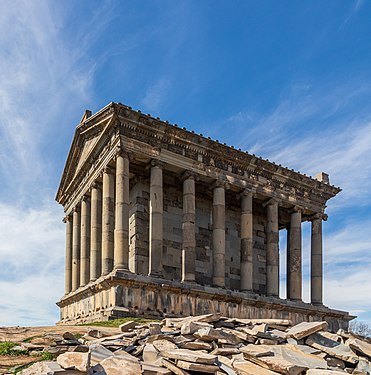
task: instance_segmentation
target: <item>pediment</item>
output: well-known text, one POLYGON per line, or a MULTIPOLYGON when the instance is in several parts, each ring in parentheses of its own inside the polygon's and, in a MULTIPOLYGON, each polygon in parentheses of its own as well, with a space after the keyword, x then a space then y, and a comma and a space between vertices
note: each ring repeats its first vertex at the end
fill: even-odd
MULTIPOLYGON (((100 148, 104 142, 104 135, 110 126, 113 113, 102 110, 92 116, 90 111, 86 111, 76 129, 70 149, 56 198, 59 203, 70 184, 89 161, 97 148, 100 148)), ((108 111, 110 108, 110 104, 103 109, 108 111)))

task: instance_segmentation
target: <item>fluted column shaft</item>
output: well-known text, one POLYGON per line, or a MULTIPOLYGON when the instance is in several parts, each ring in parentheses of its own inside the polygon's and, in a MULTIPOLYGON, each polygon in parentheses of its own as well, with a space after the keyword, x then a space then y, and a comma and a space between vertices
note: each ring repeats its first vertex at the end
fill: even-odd
POLYGON ((149 276, 159 277, 162 276, 162 270, 163 266, 162 263, 163 241, 163 180, 162 165, 154 161, 153 161, 151 169, 150 182, 150 200, 149 241, 150 239, 149 248, 149 276))
POLYGON ((63 221, 66 225, 66 257, 65 278, 65 294, 71 293, 72 287, 72 241, 72 232, 73 234, 72 227, 72 220, 71 216, 66 216, 63 221))
POLYGON ((72 291, 75 291, 80 285, 80 207, 75 207, 73 214, 73 224, 72 247, 72 291))
POLYGON ((213 233, 212 237, 213 247, 213 285, 220 287, 225 287, 225 189, 224 185, 217 184, 213 191, 213 233))
POLYGON ((241 196, 241 254, 240 283, 241 281, 240 289, 243 291, 253 291, 253 213, 252 208, 253 198, 253 194, 248 191, 244 191, 241 196))
POLYGON ((289 279, 289 293, 288 298, 292 300, 302 300, 302 238, 301 221, 302 215, 300 209, 291 213, 290 230, 290 236, 289 243, 290 241, 289 264, 289 279))
POLYGON ((278 216, 278 203, 272 199, 266 206, 267 210, 267 225, 266 229, 267 241, 267 253, 266 257, 267 275, 267 295, 272 296, 279 297, 279 239, 278 216))
POLYGON ((114 251, 114 269, 128 269, 129 247, 129 206, 130 202, 129 189, 129 158, 127 154, 121 153, 117 155, 116 164, 116 193, 115 212, 114 251))
POLYGON ((80 285, 83 286, 89 283, 90 267, 90 241, 91 225, 90 221, 91 209, 90 201, 88 197, 83 197, 81 204, 81 254, 80 285))
POLYGON ((317 216, 312 220, 311 235, 311 304, 323 304, 323 251, 322 228, 322 217, 317 216))
POLYGON ((183 215, 182 230, 183 234, 182 253, 182 282, 195 282, 195 256, 196 248, 195 225, 196 214, 195 207, 195 180, 194 176, 190 174, 186 174, 184 177, 183 186, 183 215))
POLYGON ((90 265, 90 280, 93 281, 100 277, 101 273, 102 243, 102 191, 100 186, 98 183, 94 183, 91 190, 91 226, 90 265))
POLYGON ((109 168, 105 168, 103 175, 103 201, 102 224, 102 275, 105 275, 109 273, 113 270, 114 246, 114 178, 113 171, 109 168))

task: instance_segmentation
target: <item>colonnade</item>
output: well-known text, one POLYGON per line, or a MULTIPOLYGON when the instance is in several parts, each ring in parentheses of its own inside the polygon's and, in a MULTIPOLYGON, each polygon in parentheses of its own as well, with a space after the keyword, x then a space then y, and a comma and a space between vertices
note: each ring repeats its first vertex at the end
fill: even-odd
MULTIPOLYGON (((103 172, 103 183, 94 182, 90 190, 90 195, 85 195, 81 201, 65 219, 66 227, 66 271, 65 290, 66 294, 72 292, 94 280, 109 273, 114 269, 128 270, 129 248, 129 172, 130 164, 128 155, 120 152, 116 158, 116 168, 106 167, 103 172)), ((148 275, 154 277, 162 277, 163 225, 163 163, 153 160, 150 166, 149 233, 149 266, 148 275)), ((193 172, 186 171, 183 175, 182 260, 182 282, 195 282, 196 278, 195 262, 196 258, 196 225, 195 176, 193 172)), ((299 301, 302 299, 302 210, 295 206, 291 212, 290 223, 287 229, 287 299, 299 301)), ((212 234, 213 258, 213 284, 217 287, 225 287, 225 260, 226 256, 225 219, 225 183, 218 181, 213 185, 212 234)), ((240 194, 241 214, 241 263, 240 290, 248 292, 253 292, 253 248, 254 244, 253 217, 253 204, 254 194, 247 189, 240 194)), ((266 229, 266 295, 275 297, 279 297, 279 223, 278 219, 279 201, 272 198, 264 204, 267 216, 266 229)), ((311 252, 311 303, 322 304, 322 215, 315 215, 310 218, 312 225, 311 252)))

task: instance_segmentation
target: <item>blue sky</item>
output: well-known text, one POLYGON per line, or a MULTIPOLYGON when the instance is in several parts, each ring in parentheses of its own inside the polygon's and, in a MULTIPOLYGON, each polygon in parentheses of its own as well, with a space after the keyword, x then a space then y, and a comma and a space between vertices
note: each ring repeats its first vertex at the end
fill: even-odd
MULTIPOLYGON (((323 171, 328 172, 332 183, 343 188, 342 192, 328 204, 329 221, 324 225, 325 241, 325 303, 332 307, 349 311, 371 323, 371 188, 371 25, 369 21, 371 3, 359 0, 309 1, 179 1, 34 1, 2 0, 0 6, 0 325, 52 324, 58 320, 58 310, 55 303, 63 293, 64 277, 64 237, 63 210, 53 201, 75 128, 85 109, 96 111, 112 101, 121 102, 151 114, 310 175, 323 171)), ((309 300, 309 225, 303 226, 304 282, 304 299, 309 300)), ((285 260, 283 255, 281 264, 284 271, 285 260)))

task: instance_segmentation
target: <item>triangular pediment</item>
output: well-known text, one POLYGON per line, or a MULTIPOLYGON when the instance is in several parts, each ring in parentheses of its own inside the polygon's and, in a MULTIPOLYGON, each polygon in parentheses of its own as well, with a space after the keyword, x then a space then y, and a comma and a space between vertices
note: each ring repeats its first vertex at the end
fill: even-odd
MULTIPOLYGON (((79 173, 81 169, 89 163, 95 150, 96 149, 102 147, 102 138, 103 136, 110 126, 110 119, 112 119, 112 114, 108 113, 102 113, 102 110, 92 116, 90 111, 86 110, 83 115, 80 122, 76 128, 73 140, 70 149, 56 198, 58 203, 69 185, 79 173)), ((108 110, 111 104, 104 108, 104 110, 108 110)))

